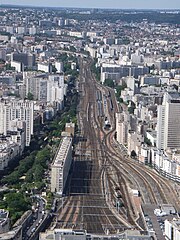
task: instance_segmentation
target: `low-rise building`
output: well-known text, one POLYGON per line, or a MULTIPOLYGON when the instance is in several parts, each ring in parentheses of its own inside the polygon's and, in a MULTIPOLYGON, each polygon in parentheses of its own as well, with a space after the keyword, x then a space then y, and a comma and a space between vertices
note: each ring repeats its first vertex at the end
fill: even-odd
POLYGON ((46 72, 47 73, 51 73, 52 71, 52 65, 49 63, 38 63, 38 71, 46 72))
POLYGON ((47 240, 51 238, 53 240, 71 240, 69 239, 76 240, 86 240, 87 238, 87 234, 85 230, 80 230, 64 229, 55 229, 51 231, 47 231, 46 233, 40 233, 39 239, 42 240, 47 240))

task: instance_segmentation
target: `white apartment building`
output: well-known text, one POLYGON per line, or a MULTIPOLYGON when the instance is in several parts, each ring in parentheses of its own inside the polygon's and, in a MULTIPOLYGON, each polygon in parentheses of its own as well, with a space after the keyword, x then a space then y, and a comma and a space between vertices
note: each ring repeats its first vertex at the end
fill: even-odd
POLYGON ((17 127, 19 122, 19 121, 15 123, 16 122, 12 121, 12 129, 11 131, 7 131, 7 135, 8 136, 0 135, 0 170, 3 170, 8 166, 9 162, 19 155, 21 155, 24 149, 25 145, 25 134, 23 128, 17 127), (14 123, 14 128, 13 126, 14 123), (16 123, 16 128, 15 126, 16 123))
POLYGON ((71 31, 69 32, 69 36, 80 38, 83 38, 84 37, 84 33, 83 32, 79 32, 71 31))
POLYGON ((55 156, 54 160, 51 166, 51 192, 55 192, 60 195, 62 195, 65 187, 72 161, 72 138, 70 137, 64 136, 66 137, 63 137, 62 141, 55 156))
POLYGON ((157 130, 157 147, 158 149, 162 149, 164 150, 168 148, 173 149, 179 149, 180 147, 180 97, 179 93, 165 93, 162 105, 158 106, 157 130))
POLYGON ((50 105, 55 105, 57 110, 61 110, 63 106, 65 92, 64 75, 59 75, 55 74, 57 75, 50 75, 47 84, 47 103, 50 105))
POLYGON ((38 71, 42 71, 47 73, 51 73, 52 71, 52 65, 49 63, 38 63, 38 71))
POLYGON ((9 141, 5 139, 4 138, 2 142, 0 139, 0 170, 4 170, 8 165, 9 161, 13 159, 13 157, 16 157, 18 153, 20 154, 20 151, 19 151, 20 147, 19 144, 15 143, 12 143, 12 141, 9 141))
POLYGON ((14 26, 6 26, 6 32, 11 33, 9 34, 13 34, 15 29, 14 26))
POLYGON ((59 73, 63 72, 64 68, 63 66, 63 62, 57 62, 59 61, 55 62, 55 68, 57 69, 57 73, 59 73))
POLYGON ((116 128, 117 136, 117 140, 120 144, 124 144, 123 145, 127 143, 128 127, 128 122, 125 122, 124 119, 124 114, 122 113, 116 113, 116 128))
POLYGON ((0 102, 0 134, 4 134, 6 136, 9 129, 9 131, 13 130, 12 121, 14 120, 18 120, 23 121, 25 130, 25 146, 29 146, 31 140, 31 136, 33 133, 33 119, 34 103, 31 101, 26 100, 8 99, 1 99, 0 102))
POLYGON ((14 67, 17 72, 21 72, 24 71, 24 67, 23 63, 15 61, 11 61, 11 67, 14 67))
POLYGON ((165 239, 168 240, 179 240, 180 238, 180 219, 173 219, 172 221, 168 220, 165 220, 165 239))
POLYGON ((16 32, 20 35, 26 34, 26 27, 20 26, 18 26, 16 30, 16 32))

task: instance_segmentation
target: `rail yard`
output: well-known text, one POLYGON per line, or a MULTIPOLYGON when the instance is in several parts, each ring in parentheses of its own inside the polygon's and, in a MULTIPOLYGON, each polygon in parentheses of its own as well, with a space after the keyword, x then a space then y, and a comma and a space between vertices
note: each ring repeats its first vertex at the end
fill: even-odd
POLYGON ((56 227, 80 229, 86 229, 88 233, 103 234, 114 234, 129 229, 147 230, 144 220, 142 209, 136 205, 132 192, 134 188, 137 190, 140 204, 153 204, 157 205, 166 204, 172 204, 179 213, 180 202, 172 182, 161 176, 151 169, 130 158, 123 153, 115 139, 115 114, 120 111, 113 90, 97 83, 90 70, 91 60, 80 58, 80 72, 78 88, 80 96, 80 102, 78 108, 78 125, 79 131, 75 148, 74 161, 66 191, 60 202, 56 216, 56 227))

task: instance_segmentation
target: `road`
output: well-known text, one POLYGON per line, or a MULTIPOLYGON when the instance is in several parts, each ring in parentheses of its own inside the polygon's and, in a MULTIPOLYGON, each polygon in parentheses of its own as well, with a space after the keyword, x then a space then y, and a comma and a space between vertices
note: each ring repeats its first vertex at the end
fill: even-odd
POLYGON ((40 224, 42 223, 45 216, 45 203, 44 199, 37 195, 37 197, 35 194, 34 199, 35 197, 37 204, 38 202, 38 206, 33 214, 33 216, 32 220, 28 226, 23 230, 23 240, 27 240, 34 237, 33 236, 33 235, 37 230, 40 224))

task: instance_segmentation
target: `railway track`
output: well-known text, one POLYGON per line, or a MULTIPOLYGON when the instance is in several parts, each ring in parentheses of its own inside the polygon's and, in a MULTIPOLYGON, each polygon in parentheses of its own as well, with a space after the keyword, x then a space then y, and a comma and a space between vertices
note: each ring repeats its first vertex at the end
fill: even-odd
POLYGON ((89 60, 83 63, 81 59, 80 64, 80 74, 79 87, 81 93, 78 118, 79 126, 81 130, 80 134, 87 140, 78 143, 75 149, 78 153, 74 160, 74 167, 69 186, 68 194, 65 199, 64 205, 58 210, 58 223, 60 227, 84 228, 90 233, 100 234, 121 232, 125 229, 133 228, 142 229, 137 222, 140 217, 140 214, 134 205, 130 191, 130 187, 138 189, 141 193, 143 203, 155 204, 170 203, 177 207, 179 203, 176 195, 173 191, 169 182, 162 178, 153 171, 129 159, 124 157, 117 147, 114 147, 113 139, 115 131, 115 113, 119 111, 115 98, 114 91, 101 85, 95 81, 89 67, 91 63, 89 60), (117 201, 115 194, 115 187, 119 187, 122 197, 120 202, 124 205, 118 209, 113 203, 117 201), (111 126, 112 130, 105 131, 103 127, 104 117, 107 113, 111 126), (172 194, 171 198, 166 195, 168 191, 172 194))
MULTIPOLYGON (((95 233, 102 234, 106 233, 107 229, 108 225, 110 229, 110 233, 116 233, 116 231, 123 231, 124 229, 131 228, 131 224, 127 220, 127 219, 116 215, 112 206, 108 205, 106 201, 106 197, 103 190, 102 172, 104 171, 102 165, 105 165, 106 158, 104 158, 104 154, 101 142, 101 133, 96 134, 96 127, 98 127, 99 121, 102 116, 98 116, 98 123, 96 120, 97 105, 95 99, 96 85, 92 85, 91 73, 87 62, 81 69, 85 69, 80 74, 85 75, 80 80, 80 87, 83 91, 80 106, 79 122, 81 123, 81 135, 88 141, 80 142, 77 147, 78 151, 77 157, 75 157, 74 165, 74 169, 69 187, 69 196, 67 196, 66 205, 59 209, 58 216, 58 224, 64 228, 70 225, 74 227, 81 226, 81 228, 85 228, 89 233, 95 233), (86 87, 82 87, 85 83, 86 87)), ((99 91, 98 99, 102 97, 99 91)), ((101 99, 98 100, 102 105, 101 99)))
MULTIPOLYGON (((158 174, 153 170, 146 167, 146 166, 139 164, 136 160, 135 162, 131 159, 125 158, 122 155, 121 150, 117 152, 117 148, 114 148, 112 142, 112 136, 114 137, 115 130, 115 126, 114 125, 112 131, 107 134, 106 137, 106 145, 108 149, 107 153, 111 153, 111 156, 115 156, 115 159, 116 163, 120 162, 121 166, 120 168, 124 167, 124 171, 126 171, 130 175, 134 172, 133 176, 131 176, 135 181, 136 182, 140 183, 140 181, 136 178, 140 177, 146 187, 145 189, 149 189, 149 194, 150 192, 151 198, 149 195, 149 203, 162 204, 171 204, 179 211, 180 202, 178 198, 177 193, 174 191, 170 180, 166 179, 158 174), (129 171, 126 170, 129 169, 129 171)), ((137 186, 138 188, 141 192, 143 196, 144 194, 145 196, 145 190, 143 194, 142 187, 139 188, 138 183, 137 186)), ((146 204, 147 197, 148 196, 142 198, 146 204)), ((115 107, 115 102, 114 105, 115 107)))

